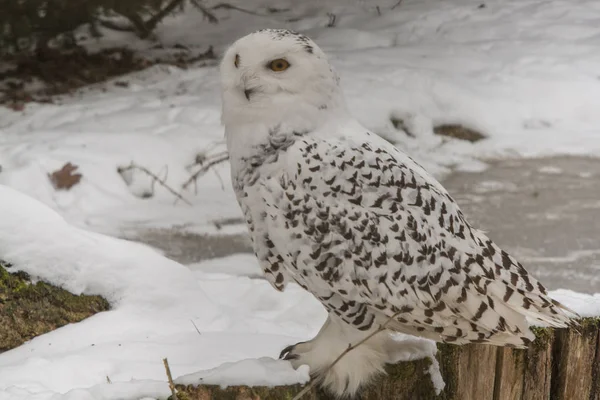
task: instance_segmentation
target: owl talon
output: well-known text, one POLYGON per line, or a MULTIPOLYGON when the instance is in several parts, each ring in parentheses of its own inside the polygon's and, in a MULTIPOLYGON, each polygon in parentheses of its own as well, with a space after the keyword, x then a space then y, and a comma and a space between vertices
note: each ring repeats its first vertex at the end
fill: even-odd
POLYGON ((296 345, 290 345, 288 346, 287 346, 280 352, 279 359, 287 360, 289 358, 286 358, 294 347, 296 345))
POLYGON ((292 354, 291 352, 287 354, 286 355, 283 359, 284 360, 289 360, 287 361, 296 360, 300 358, 300 356, 296 354, 292 354))
POLYGON ((279 356, 279 359, 287 360, 291 361, 292 360, 296 360, 300 358, 300 354, 297 353, 302 349, 297 347, 308 342, 304 341, 303 342, 299 342, 293 345, 290 345, 284 348, 281 352, 279 356), (294 350, 296 350, 295 354, 294 350))

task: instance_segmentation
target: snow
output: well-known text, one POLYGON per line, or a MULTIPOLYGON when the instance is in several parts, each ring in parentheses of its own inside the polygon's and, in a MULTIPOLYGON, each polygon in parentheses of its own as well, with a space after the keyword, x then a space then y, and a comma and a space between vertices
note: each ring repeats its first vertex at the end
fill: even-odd
MULTIPOLYGON (((157 396, 165 391, 154 382, 148 387, 138 381, 166 381, 161 359, 167 356, 174 376, 186 375, 242 359, 262 358, 257 361, 248 361, 240 367, 233 367, 221 366, 216 378, 213 371, 205 376, 211 382, 220 377, 240 380, 239 369, 253 365, 255 382, 273 383, 305 382, 307 372, 281 368, 287 362, 264 359, 269 356, 276 359, 282 347, 315 335, 325 318, 325 312, 315 299, 298 287, 279 294, 265 279, 256 279, 224 273, 212 274, 188 268, 168 259, 146 246, 79 229, 68 224, 56 213, 38 201, 5 186, 0 186, 0 255, 26 272, 76 293, 99 294, 111 302, 111 310, 36 338, 18 348, 2 354, 0 358, 0 399, 59 399, 94 398, 108 398, 115 393, 137 399, 141 389, 145 396, 157 396), (82 390, 58 396, 77 388, 82 390), (107 376, 114 384, 106 384, 107 376), (124 385, 131 380, 133 386, 124 385)), ((246 271, 258 268, 254 257, 229 257, 230 262, 247 262, 246 271)))
MULTIPOLYGON (((284 362, 274 360, 284 346, 315 336, 325 317, 322 307, 295 285, 280 294, 262 278, 254 256, 241 254, 184 266, 143 245, 114 237, 131 237, 146 229, 175 227, 194 233, 243 233, 243 225, 220 227, 219 221, 242 217, 230 186, 228 164, 224 163, 207 172, 185 191, 181 187, 198 167, 190 167, 199 154, 212 157, 225 150, 220 122, 219 78, 216 66, 204 62, 186 69, 160 65, 58 98, 55 104, 28 104, 22 112, 0 108, 0 217, 0 256, 33 276, 60 285, 75 293, 100 294, 109 300, 113 309, 34 339, 20 347, 0 355, 0 400, 129 399, 168 397, 162 358, 168 357, 174 377, 224 384, 261 382, 275 384, 306 381, 306 371, 291 371, 284 362), (70 190, 56 191, 47 176, 69 162, 77 165, 83 179, 70 190), (138 169, 121 174, 117 170, 132 163, 150 170, 186 198, 188 205, 138 169), (128 87, 114 84, 126 80, 128 87)), ((350 109, 367 127, 398 144, 440 179, 452 169, 478 171, 487 167, 482 159, 563 154, 600 155, 600 3, 593 0, 450 0, 406 0, 392 10, 397 1, 293 0, 237 0, 228 2, 245 8, 262 3, 259 16, 231 10, 217 9, 220 24, 210 25, 194 10, 166 19, 156 32, 157 40, 169 47, 178 43, 200 53, 212 45, 217 53, 243 34, 264 27, 288 27, 305 32, 323 47, 340 73, 350 109), (473 143, 434 136, 433 127, 444 123, 461 124, 484 133, 488 139, 473 143), (400 119, 412 136, 393 127, 391 118, 400 119), (276 5, 282 11, 267 13, 266 6, 276 5), (336 15, 334 27, 328 28, 332 13, 336 15)), ((127 33, 107 32, 103 40, 81 39, 86 48, 97 49, 126 44, 141 53, 152 54, 156 43, 139 41, 127 33)), ((584 316, 600 315, 600 296, 574 293, 565 289, 551 294, 584 316)), ((422 341, 398 360, 433 355, 432 342, 422 341)), ((478 194, 514 189, 493 180, 479 186, 478 194)), ((438 390, 444 386, 435 363, 430 372, 438 390)), ((553 175, 562 171, 549 164, 539 172, 553 175)), ((581 176, 594 177, 596 173, 582 171, 581 176)))
POLYGON ((310 380, 308 366, 304 365, 295 371, 289 362, 280 360, 276 360, 268 358, 242 360, 234 363, 225 363, 213 369, 183 376, 175 380, 175 384, 191 385, 196 384, 219 385, 223 387, 239 385, 258 386, 265 386, 288 385, 300 383, 306 383, 310 380))
MULTIPOLYGON (((111 310, 41 336, 0 356, 0 399, 64 400, 69 399, 137 399, 141 397, 164 398, 168 394, 161 359, 167 357, 177 382, 186 384, 197 383, 228 385, 276 385, 307 382, 308 372, 304 367, 295 372, 289 363, 274 359, 284 346, 314 336, 324 321, 325 312, 315 299, 298 287, 292 286, 282 293, 276 291, 263 279, 251 279, 258 267, 255 259, 248 255, 237 255, 195 264, 188 268, 164 257, 146 246, 83 230, 70 225, 51 209, 24 194, 0 185, 0 254, 19 269, 76 293, 99 294, 111 301, 111 310), (213 274, 219 264, 225 268, 213 274)), ((550 294, 585 316, 600 315, 600 294, 588 295, 560 290, 550 294)), ((397 362, 425 357, 434 358, 437 349, 432 341, 398 334, 404 345, 394 357, 397 362)), ((429 370, 435 386, 440 391, 444 384, 439 371, 439 366, 435 361, 429 370)))
POLYGON ((598 293, 591 295, 580 293, 565 289, 559 289, 551 292, 552 298, 566 305, 574 310, 582 317, 596 317, 600 316, 600 293, 598 293))
POLYGON ((394 339, 402 344, 395 349, 395 353, 390 355, 390 362, 397 363, 403 361, 410 361, 418 359, 427 358, 431 361, 428 371, 436 394, 440 394, 445 387, 445 383, 441 374, 439 363, 436 357, 437 351, 437 347, 434 341, 423 338, 414 337, 406 334, 396 333, 394 339))
POLYGON ((235 254, 225 257, 212 259, 197 263, 188 264, 187 267, 194 271, 200 271, 206 273, 211 273, 212 275, 217 277, 221 274, 252 277, 262 277, 263 275, 262 271, 256 262, 253 254, 244 253, 240 254, 235 254))

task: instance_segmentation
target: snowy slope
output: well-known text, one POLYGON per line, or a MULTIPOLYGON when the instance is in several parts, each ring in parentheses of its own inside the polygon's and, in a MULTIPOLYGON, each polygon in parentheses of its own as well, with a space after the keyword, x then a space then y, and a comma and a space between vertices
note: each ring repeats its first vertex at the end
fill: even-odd
MULTIPOLYGON (((129 398, 136 399, 144 393, 148 396, 165 396, 169 387, 152 382, 166 380, 161 358, 168 357, 174 377, 220 366, 224 363, 251 358, 276 357, 283 347, 316 334, 326 315, 318 302, 299 288, 294 287, 284 293, 277 292, 264 280, 223 274, 205 273, 198 267, 192 270, 165 258, 146 246, 93 233, 70 226, 57 214, 37 201, 4 186, 0 186, 0 255, 32 275, 61 286, 75 293, 100 294, 111 302, 111 310, 36 338, 25 345, 0 355, 0 399, 28 400, 64 398, 54 396, 78 388, 95 388, 68 394, 65 399, 89 399, 111 398, 109 393, 131 393, 129 398), (107 377, 114 383, 134 381, 132 385, 106 385, 107 377)), ((264 374, 257 373, 264 383, 303 382, 308 376, 306 370, 294 371, 289 363, 266 359, 248 362, 264 366, 264 374), (279 369, 278 374, 268 373, 274 368, 279 369)), ((252 255, 239 255, 228 259, 229 263, 258 267, 252 255)), ((234 372, 222 374, 221 383, 240 377, 234 372)))

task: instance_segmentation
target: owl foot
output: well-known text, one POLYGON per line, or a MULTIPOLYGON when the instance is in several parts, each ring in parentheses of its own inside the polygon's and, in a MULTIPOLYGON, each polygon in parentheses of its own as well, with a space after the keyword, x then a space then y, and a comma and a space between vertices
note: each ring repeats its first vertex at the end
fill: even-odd
POLYGON ((366 337, 369 333, 357 329, 334 316, 330 316, 315 338, 309 341, 299 343, 285 347, 280 354, 280 359, 288 360, 292 365, 296 369, 303 365, 308 365, 311 377, 316 380, 326 389, 339 397, 353 397, 362 386, 367 383, 377 374, 383 371, 383 367, 389 359, 388 349, 391 340, 389 333, 385 331, 378 333, 365 342, 348 352, 332 366, 338 357, 347 350, 349 345, 357 343, 366 337))
POLYGON ((308 344, 309 342, 305 341, 303 342, 299 342, 293 345, 289 345, 282 350, 279 356, 279 359, 291 361, 295 369, 299 366, 294 365, 294 361, 300 359, 302 353, 306 353, 310 350, 308 344))

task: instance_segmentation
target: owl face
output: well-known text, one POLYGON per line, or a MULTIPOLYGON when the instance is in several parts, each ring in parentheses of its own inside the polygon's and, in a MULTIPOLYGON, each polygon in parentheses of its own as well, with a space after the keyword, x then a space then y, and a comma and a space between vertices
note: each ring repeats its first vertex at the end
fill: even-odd
POLYGON ((301 108, 309 106, 317 108, 326 107, 339 89, 337 76, 324 53, 314 42, 305 36, 288 30, 261 30, 239 39, 226 52, 221 63, 221 80, 223 95, 223 113, 264 112, 275 113, 286 112, 294 107, 301 108))

